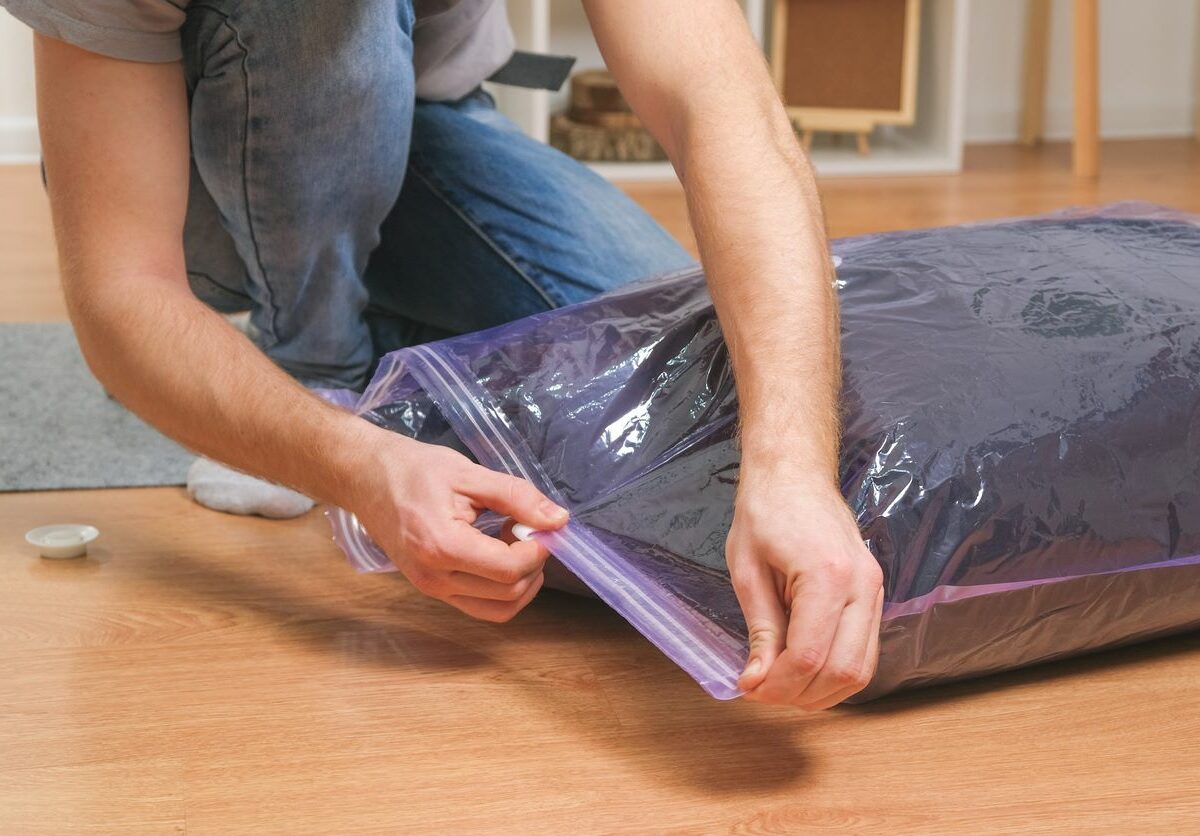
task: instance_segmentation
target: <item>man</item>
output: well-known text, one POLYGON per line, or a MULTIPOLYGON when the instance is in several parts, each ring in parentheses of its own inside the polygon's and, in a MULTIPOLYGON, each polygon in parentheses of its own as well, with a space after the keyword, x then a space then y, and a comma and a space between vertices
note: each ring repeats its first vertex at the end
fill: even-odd
MULTIPOLYGON (((586 298, 621 282, 688 263, 686 255, 636 207, 582 166, 516 132, 478 87, 513 51, 502 3, 495 0, 316 0, 294 3, 241 0, 0 0, 35 29, 40 125, 67 300, 80 344, 96 376, 129 408, 198 453, 353 511, 416 587, 478 618, 506 621, 539 592, 547 553, 534 543, 504 543, 469 525, 485 507, 539 529, 561 526, 568 516, 526 482, 479 467, 457 453, 394 435, 326 404, 299 384, 359 386, 379 353, 586 298), (250 309, 252 343, 215 311, 250 309)), ((733 359, 742 411, 742 470, 726 558, 750 629, 751 653, 740 683, 751 698, 816 710, 836 704, 862 687, 875 669, 882 577, 837 489, 838 326, 829 260, 815 182, 737 4, 729 0, 588 0, 584 4, 605 59, 633 108, 666 150, 682 182, 709 284, 733 359)))

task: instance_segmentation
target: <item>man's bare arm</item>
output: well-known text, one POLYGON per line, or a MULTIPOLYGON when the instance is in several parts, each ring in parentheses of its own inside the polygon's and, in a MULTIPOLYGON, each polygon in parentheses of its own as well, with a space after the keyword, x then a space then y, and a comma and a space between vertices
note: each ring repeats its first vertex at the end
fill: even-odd
POLYGON ((116 398, 188 447, 324 499, 343 498, 352 481, 351 457, 329 455, 329 447, 357 450, 366 432, 362 422, 321 402, 281 372, 239 333, 190 293, 183 261, 182 235, 189 171, 186 98, 181 65, 118 62, 39 36, 36 49, 41 130, 67 303, 82 349, 92 369, 116 398))
POLYGON ((814 176, 775 91, 765 59, 750 34, 738 4, 730 0, 588 0, 584 3, 605 59, 632 106, 666 150, 682 182, 707 277, 735 369, 741 411, 743 459, 734 523, 726 549, 730 569, 751 633, 751 658, 741 681, 751 697, 817 709, 837 703, 863 686, 874 672, 882 595, 880 569, 864 546, 837 486, 839 370, 837 302, 814 176))
POLYGON ((535 527, 556 527, 566 519, 528 483, 482 468, 454 452, 402 438, 330 406, 289 378, 221 317, 192 296, 187 282, 182 240, 189 174, 188 112, 181 65, 117 61, 37 35, 36 54, 39 118, 66 298, 72 321, 89 366, 114 396, 152 424, 194 450, 355 511, 392 558, 419 588, 479 617, 500 620, 511 616, 533 597, 541 583, 545 551, 529 543, 509 545, 476 532, 469 524, 483 506, 514 516, 535 527))

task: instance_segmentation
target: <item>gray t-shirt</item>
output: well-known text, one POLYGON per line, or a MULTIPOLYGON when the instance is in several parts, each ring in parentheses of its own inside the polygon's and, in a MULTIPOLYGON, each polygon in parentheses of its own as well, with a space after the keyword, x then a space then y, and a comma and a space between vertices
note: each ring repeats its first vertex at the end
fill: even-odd
MULTIPOLYGON (((417 97, 433 100, 452 100, 462 97, 506 63, 514 51, 514 38, 506 17, 504 0, 413 0, 416 17, 413 38, 417 97)), ((12 15, 39 32, 90 51, 120 59, 151 62, 167 62, 181 60, 180 29, 184 22, 188 0, 0 0, 12 15)))

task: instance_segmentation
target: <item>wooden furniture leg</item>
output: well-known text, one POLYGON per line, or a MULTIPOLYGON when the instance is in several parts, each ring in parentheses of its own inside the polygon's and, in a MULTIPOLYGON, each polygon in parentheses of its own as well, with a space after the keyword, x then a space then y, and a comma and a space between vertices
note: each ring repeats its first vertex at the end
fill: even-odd
POLYGON ((774 81, 777 88, 782 96, 784 88, 784 82, 786 67, 786 56, 787 6, 787 0, 775 0, 772 9, 772 23, 770 57, 774 81))
POLYGON ((1019 130, 1019 140, 1023 145, 1032 146, 1041 141, 1043 135, 1046 85, 1048 59, 1051 5, 1050 0, 1026 0, 1026 29, 1024 47, 1021 108, 1019 130))
POLYGON ((1194 66, 1195 70, 1194 89, 1195 104, 1194 125, 1194 131, 1195 139, 1200 143, 1200 0, 1197 1, 1196 30, 1193 43, 1194 66))
POLYGON ((1097 177, 1099 170, 1099 111, 1098 0, 1074 0, 1073 7, 1074 121, 1073 172, 1079 177, 1097 177))

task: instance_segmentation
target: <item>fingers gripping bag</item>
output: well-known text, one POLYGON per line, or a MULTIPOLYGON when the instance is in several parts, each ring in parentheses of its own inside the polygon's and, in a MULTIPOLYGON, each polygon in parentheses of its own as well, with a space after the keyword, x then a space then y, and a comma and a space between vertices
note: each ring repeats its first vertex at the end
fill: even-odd
MULTIPOLYGON (((1142 203, 1036 218, 857 237, 836 242, 844 372, 841 486, 869 549, 884 569, 885 597, 878 672, 859 700, 915 686, 968 677, 1196 628, 1200 623, 1200 227, 1197 218, 1142 203)), ((716 698, 732 698, 747 652, 746 630, 723 556, 738 478, 737 397, 729 356, 699 269, 641 281, 585 303, 388 355, 353 409, 367 420, 417 439, 456 447, 486 466, 528 479, 573 514, 564 530, 535 535, 585 583, 716 698)), ((389 571, 393 566, 350 512, 331 510, 335 539, 359 571, 389 571)), ((477 524, 494 532, 499 521, 486 514, 477 524)), ((802 389, 804 379, 777 382, 802 389)))

